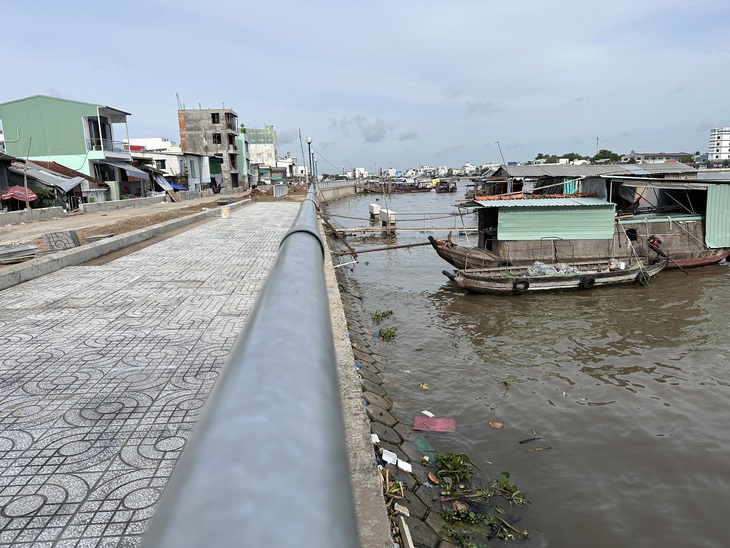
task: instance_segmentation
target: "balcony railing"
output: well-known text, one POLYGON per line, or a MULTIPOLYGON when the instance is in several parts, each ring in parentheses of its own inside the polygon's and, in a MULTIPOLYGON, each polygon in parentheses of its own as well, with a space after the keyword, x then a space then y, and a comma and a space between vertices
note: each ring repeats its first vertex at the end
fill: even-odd
POLYGON ((128 152, 127 145, 121 141, 116 141, 108 139, 92 138, 86 140, 86 144, 87 150, 94 151, 102 151, 120 153, 128 152))

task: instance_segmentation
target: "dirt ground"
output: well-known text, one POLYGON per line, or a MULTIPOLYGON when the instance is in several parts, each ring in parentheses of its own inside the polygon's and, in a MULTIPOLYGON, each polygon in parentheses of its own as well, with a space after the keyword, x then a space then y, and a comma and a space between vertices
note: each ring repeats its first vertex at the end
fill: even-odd
MULTIPOLYGON (((0 227, 0 246, 26 244, 37 246, 40 251, 47 250, 42 236, 48 233, 74 230, 82 244, 91 236, 122 234, 171 220, 198 213, 202 211, 219 207, 217 201, 224 198, 238 201, 249 198, 254 202, 265 201, 274 201, 273 191, 263 192, 255 189, 250 192, 212 196, 179 202, 167 202, 146 206, 125 208, 104 213, 70 213, 63 217, 50 220, 25 223, 0 227)), ((306 195, 306 188, 293 186, 289 191, 289 195, 275 200, 280 201, 302 201, 306 195)))

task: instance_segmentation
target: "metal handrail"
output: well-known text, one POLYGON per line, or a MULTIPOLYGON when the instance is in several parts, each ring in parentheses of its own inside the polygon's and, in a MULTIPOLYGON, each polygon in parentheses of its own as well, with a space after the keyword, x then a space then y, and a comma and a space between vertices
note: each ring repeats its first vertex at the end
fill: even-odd
POLYGON ((324 245, 319 234, 314 190, 311 186, 292 228, 282 239, 279 254, 211 395, 165 491, 141 546, 149 548, 208 548, 250 546, 320 548, 324 546, 359 547, 338 383, 335 354, 323 264, 324 245))

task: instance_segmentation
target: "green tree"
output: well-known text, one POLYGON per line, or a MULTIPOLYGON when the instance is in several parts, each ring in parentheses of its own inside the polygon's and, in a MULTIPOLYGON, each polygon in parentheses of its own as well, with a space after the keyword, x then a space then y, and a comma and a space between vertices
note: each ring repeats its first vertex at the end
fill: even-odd
POLYGON ((54 206, 55 202, 55 192, 44 187, 37 187, 32 189, 38 199, 31 203, 31 208, 41 208, 50 207, 54 206))
POLYGON ((601 149, 596 155, 590 159, 594 162, 607 159, 613 162, 618 162, 620 159, 620 155, 609 150, 605 149, 601 149))

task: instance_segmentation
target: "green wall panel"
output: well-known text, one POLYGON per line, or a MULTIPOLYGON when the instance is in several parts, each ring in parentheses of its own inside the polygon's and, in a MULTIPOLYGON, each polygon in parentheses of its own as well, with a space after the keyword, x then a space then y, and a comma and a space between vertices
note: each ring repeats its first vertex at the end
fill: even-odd
POLYGON ((720 184, 713 184, 708 187, 707 209, 706 214, 705 239, 708 247, 713 248, 730 247, 730 185, 720 184))
POLYGON ((614 230, 614 208, 612 204, 608 204, 604 207, 534 207, 500 208, 498 220, 498 239, 503 241, 518 240, 539 240, 543 238, 558 238, 576 240, 612 239, 614 230))

